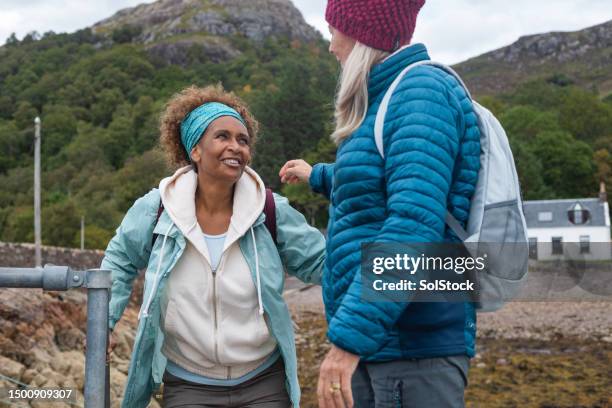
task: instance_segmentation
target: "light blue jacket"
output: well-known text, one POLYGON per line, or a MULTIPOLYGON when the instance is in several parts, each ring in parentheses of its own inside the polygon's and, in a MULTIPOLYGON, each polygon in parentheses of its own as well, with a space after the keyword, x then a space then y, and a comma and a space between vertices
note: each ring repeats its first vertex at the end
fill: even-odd
MULTIPOLYGON (((113 328, 121 316, 129 300, 133 282, 139 270, 146 268, 143 300, 152 299, 147 312, 141 315, 134 344, 122 407, 131 408, 147 407, 152 394, 161 384, 167 360, 161 353, 164 335, 160 327, 160 301, 169 274, 187 246, 185 238, 164 210, 156 225, 155 224, 160 203, 160 192, 155 189, 136 201, 125 217, 107 248, 102 268, 112 271, 113 282, 109 316, 109 328, 113 328), (162 262, 158 273, 157 268, 163 246, 162 262), (152 247, 153 234, 159 234, 152 247)), ((264 224, 265 215, 261 214, 253 225, 258 253, 263 306, 272 336, 276 339, 285 365, 287 390, 294 407, 299 407, 300 393, 297 374, 296 350, 290 314, 282 296, 285 275, 283 270, 307 283, 319 283, 325 260, 325 241, 320 232, 308 225, 304 217, 290 206, 286 198, 275 194, 277 230, 277 246, 264 224)), ((238 240, 240 248, 248 264, 255 284, 255 257, 251 234, 246 234, 238 240)))

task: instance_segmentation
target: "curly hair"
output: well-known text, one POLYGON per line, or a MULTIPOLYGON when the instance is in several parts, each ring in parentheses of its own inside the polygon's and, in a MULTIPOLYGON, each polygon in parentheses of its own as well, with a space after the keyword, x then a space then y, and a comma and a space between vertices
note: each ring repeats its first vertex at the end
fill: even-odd
POLYGON ((231 92, 226 92, 220 83, 202 88, 191 86, 174 95, 167 103, 160 121, 160 142, 165 152, 168 163, 174 167, 181 167, 190 164, 189 156, 182 144, 180 130, 181 123, 190 112, 201 105, 208 102, 219 102, 229 106, 236 110, 243 117, 250 139, 251 150, 256 142, 259 125, 250 112, 245 102, 231 92))

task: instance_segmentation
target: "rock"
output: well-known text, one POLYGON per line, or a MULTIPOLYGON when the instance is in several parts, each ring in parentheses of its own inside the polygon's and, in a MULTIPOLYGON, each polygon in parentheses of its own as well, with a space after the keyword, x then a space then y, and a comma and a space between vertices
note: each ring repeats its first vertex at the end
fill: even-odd
POLYGON ((503 366, 508 365, 508 361, 506 359, 502 358, 501 358, 497 360, 496 364, 500 366, 503 366))
POLYGON ((602 340, 603 341, 608 343, 612 343, 612 336, 605 336, 607 337, 603 337, 602 340))
POLYGON ((11 378, 20 381, 26 368, 24 365, 18 362, 14 361, 0 355, 0 374, 11 378))
POLYGON ((32 408, 73 408, 71 405, 64 402, 57 401, 37 400, 33 400, 30 404, 32 408))
POLYGON ((64 378, 60 379, 60 384, 61 388, 68 389, 78 389, 78 386, 74 378, 70 377, 62 377, 64 378))
POLYGON ((516 85, 535 78, 549 77, 552 82, 559 80, 563 83, 575 83, 588 89, 590 84, 607 94, 607 87, 601 86, 611 79, 610 71, 605 69, 610 65, 609 49, 612 45, 612 21, 574 32, 553 32, 522 37, 512 44, 469 60, 456 67, 470 87, 473 94, 492 94, 501 93, 515 89, 516 85), (597 75, 592 75, 592 71, 597 71, 597 75))
POLYGON ((114 399, 118 399, 119 397, 123 395, 124 390, 127 378, 127 376, 118 370, 111 367, 110 378, 111 383, 110 384, 111 394, 114 394, 114 399))
POLYGON ((195 37, 167 43, 165 42, 158 43, 147 47, 147 51, 156 59, 167 63, 184 66, 191 62, 195 59, 200 62, 209 62, 219 63, 237 57, 242 53, 235 49, 223 38, 203 38, 195 36, 195 37))
POLYGON ((31 386, 36 387, 41 387, 45 385, 48 380, 46 377, 39 373, 37 373, 37 374, 32 380, 30 383, 31 386))
POLYGON ((483 362, 479 362, 481 363, 477 363, 476 366, 478 368, 485 368, 486 366, 487 365, 483 362))
POLYGON ((229 41, 233 38, 241 37, 260 45, 269 38, 287 38, 291 41, 310 42, 323 38, 316 30, 307 24, 298 9, 288 0, 212 0, 205 2, 198 0, 161 0, 122 10, 113 16, 97 23, 92 28, 94 32, 104 35, 112 42, 112 33, 124 28, 133 28, 134 34, 130 41, 144 44, 151 54, 169 63, 183 65, 188 58, 201 53, 200 62, 208 61, 219 62, 234 58, 242 53, 229 41))
POLYGON ((29 384, 31 383, 33 379, 38 373, 36 370, 30 369, 26 369, 28 370, 25 370, 22 376, 22 382, 29 384))

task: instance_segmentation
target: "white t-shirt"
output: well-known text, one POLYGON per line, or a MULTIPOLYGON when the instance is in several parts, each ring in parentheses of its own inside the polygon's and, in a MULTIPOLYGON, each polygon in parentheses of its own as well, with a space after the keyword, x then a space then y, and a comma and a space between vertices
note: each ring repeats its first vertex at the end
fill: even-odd
POLYGON ((214 235, 202 234, 204 235, 210 257, 211 257, 211 266, 214 274, 217 269, 221 258, 227 232, 219 235, 214 235))

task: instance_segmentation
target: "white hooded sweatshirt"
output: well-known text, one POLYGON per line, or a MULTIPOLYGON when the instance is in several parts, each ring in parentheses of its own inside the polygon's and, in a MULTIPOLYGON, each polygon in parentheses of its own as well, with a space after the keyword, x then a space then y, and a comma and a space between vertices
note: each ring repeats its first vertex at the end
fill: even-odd
POLYGON ((190 166, 178 170, 174 175, 161 181, 159 188, 164 207, 173 222, 186 238, 186 249, 170 273, 161 305, 162 326, 165 336, 162 352, 172 362, 192 373, 214 379, 233 379, 243 376, 261 365, 276 348, 276 340, 271 336, 265 321, 260 300, 260 289, 254 284, 250 270, 240 249, 238 239, 248 232, 262 212, 265 204, 265 187, 259 176, 248 166, 235 186, 233 211, 222 254, 216 273, 212 271, 210 257, 203 233, 197 221, 195 205, 195 196, 197 185, 197 175, 190 166))

